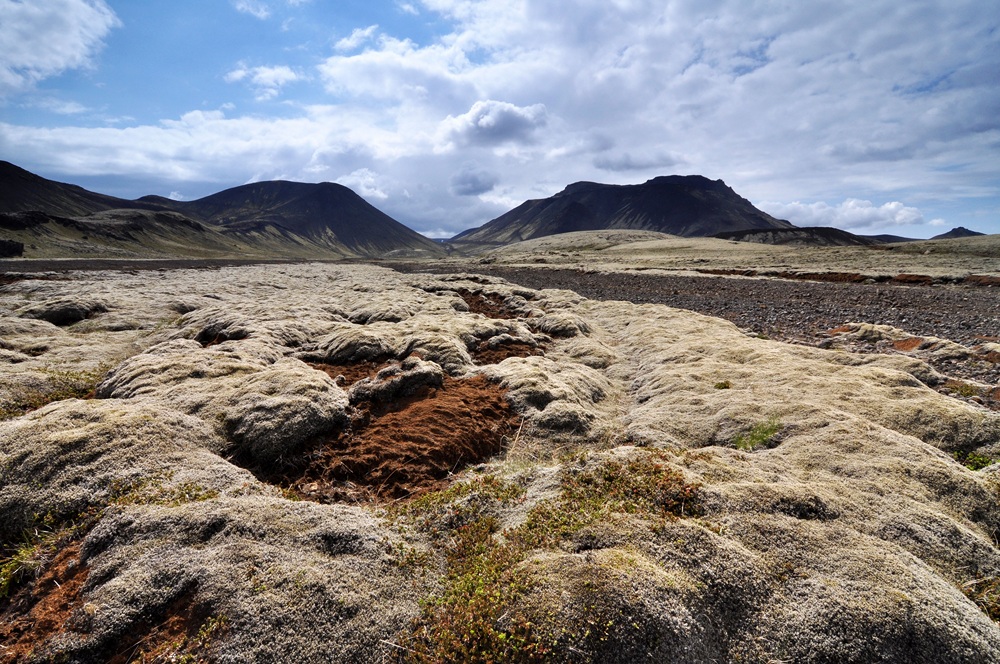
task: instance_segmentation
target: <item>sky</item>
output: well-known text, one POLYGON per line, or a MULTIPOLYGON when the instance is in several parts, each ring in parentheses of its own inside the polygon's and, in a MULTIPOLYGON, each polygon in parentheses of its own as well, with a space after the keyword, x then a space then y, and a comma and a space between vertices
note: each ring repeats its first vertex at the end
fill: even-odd
POLYGON ((633 185, 663 174, 696 174, 721 180, 764 211, 802 226, 834 226, 857 233, 929 237, 957 226, 1000 234, 1000 15, 995 0, 729 0, 96 0, 0 0, 0 158, 45 177, 128 199, 155 194, 188 201, 249 182, 280 179, 344 184, 397 220, 430 237, 447 237, 495 218, 525 200, 551 196, 576 180, 633 185))

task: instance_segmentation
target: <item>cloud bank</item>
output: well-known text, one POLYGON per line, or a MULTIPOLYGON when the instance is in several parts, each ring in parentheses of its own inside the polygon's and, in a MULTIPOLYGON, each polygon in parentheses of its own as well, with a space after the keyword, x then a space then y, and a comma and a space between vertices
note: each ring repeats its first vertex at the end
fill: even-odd
MULTIPOLYGON (((273 25, 275 39, 290 39, 261 66, 249 66, 242 52, 218 76, 235 94, 247 85, 251 100, 208 108, 195 97, 185 113, 112 127, 0 123, 0 149, 23 165, 61 176, 142 174, 161 191, 231 186, 255 179, 281 178, 351 182, 384 211, 419 230, 441 234, 479 225, 525 199, 551 195, 578 179, 627 184, 674 172, 723 179, 740 194, 793 223, 875 231, 904 227, 919 236, 922 227, 944 222, 1000 233, 1000 182, 995 155, 1000 154, 1000 19, 982 1, 879 0, 779 5, 763 2, 709 4, 693 0, 579 0, 572 11, 543 0, 429 0, 388 3, 382 14, 359 17, 354 25, 332 20, 323 39, 280 31, 278 12, 304 12, 293 26, 323 19, 317 3, 234 0, 231 7, 273 25), (307 59, 280 60, 307 48, 307 59)), ((11 91, 92 61, 110 30, 121 26, 103 0, 52 0, 44 6, 58 9, 70 38, 46 55, 14 56, 4 47, 0 85, 11 91)), ((4 13, 39 31, 39 39, 24 37, 0 20, 0 43, 46 44, 58 32, 24 3, 0 0, 4 13)))
POLYGON ((848 199, 837 205, 830 205, 824 202, 807 204, 799 202, 785 203, 762 203, 760 207, 773 216, 785 219, 799 226, 831 226, 854 231, 862 231, 888 227, 920 226, 928 223, 935 226, 943 225, 943 220, 925 220, 923 213, 918 208, 906 206, 898 201, 888 202, 878 206, 867 200, 848 199))

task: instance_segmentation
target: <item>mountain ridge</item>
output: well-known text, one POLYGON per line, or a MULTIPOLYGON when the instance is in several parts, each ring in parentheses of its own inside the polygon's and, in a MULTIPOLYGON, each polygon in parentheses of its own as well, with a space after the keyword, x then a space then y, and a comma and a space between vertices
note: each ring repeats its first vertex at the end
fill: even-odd
POLYGON ((330 258, 378 258, 386 256, 443 255, 446 249, 386 215, 348 188, 334 183, 301 183, 277 180, 240 185, 193 201, 178 201, 152 195, 133 200, 122 199, 47 179, 5 161, 0 163, 0 227, 11 240, 27 245, 32 251, 61 256, 109 254, 122 256, 203 255, 258 255, 264 257, 330 258), (179 231, 173 241, 169 237, 173 230, 179 231), (123 231, 126 218, 131 226, 123 231))
POLYGON ((789 221, 777 219, 758 209, 720 180, 712 180, 700 175, 670 175, 656 177, 637 185, 604 184, 584 181, 571 184, 549 198, 528 200, 506 213, 477 228, 468 229, 451 238, 454 243, 493 246, 555 234, 587 230, 649 230, 687 237, 711 236, 721 232, 747 231, 757 229, 786 229, 795 228, 789 221))

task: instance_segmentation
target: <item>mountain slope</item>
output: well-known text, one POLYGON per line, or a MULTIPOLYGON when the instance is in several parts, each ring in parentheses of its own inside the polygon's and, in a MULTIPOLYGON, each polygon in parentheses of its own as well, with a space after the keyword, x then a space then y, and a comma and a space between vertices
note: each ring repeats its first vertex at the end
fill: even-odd
POLYGON ((830 227, 803 227, 801 228, 767 229, 757 229, 742 231, 734 231, 715 234, 715 238, 747 242, 778 245, 813 246, 869 246, 882 244, 884 242, 873 237, 860 236, 841 229, 830 227))
POLYGON ((458 245, 498 245, 561 233, 589 230, 620 229, 654 231, 689 237, 714 235, 718 233, 759 229, 775 229, 794 228, 789 222, 777 219, 759 210, 720 180, 713 181, 701 176, 661 176, 639 185, 611 185, 588 182, 579 182, 568 186, 561 192, 547 199, 531 200, 478 228, 467 230, 451 239, 458 245))
POLYGON ((950 239, 973 237, 984 235, 983 233, 978 232, 959 226, 945 233, 934 236, 930 238, 931 240, 950 239))
POLYGON ((54 181, 43 178, 6 161, 0 161, 0 212, 15 212, 38 211, 53 215, 66 217, 81 216, 117 208, 157 209, 160 207, 139 201, 131 201, 89 191, 79 186, 54 181))
POLYGON ((167 257, 340 258, 398 256, 437 256, 445 253, 440 245, 393 220, 346 187, 332 183, 308 184, 279 181, 255 183, 229 189, 195 201, 182 202, 151 195, 132 201, 92 192, 77 186, 48 180, 7 162, 0 162, 0 239, 24 243, 26 257, 100 256, 111 257, 167 257))
POLYGON ((437 256, 444 252, 438 244, 401 224, 377 209, 347 187, 329 182, 314 184, 279 181, 269 181, 235 187, 191 202, 180 202, 154 197, 139 199, 144 203, 162 205, 193 218, 221 227, 225 232, 247 238, 268 230, 291 233, 320 246, 338 250, 344 249, 362 256, 378 256, 403 252, 419 252, 437 256))

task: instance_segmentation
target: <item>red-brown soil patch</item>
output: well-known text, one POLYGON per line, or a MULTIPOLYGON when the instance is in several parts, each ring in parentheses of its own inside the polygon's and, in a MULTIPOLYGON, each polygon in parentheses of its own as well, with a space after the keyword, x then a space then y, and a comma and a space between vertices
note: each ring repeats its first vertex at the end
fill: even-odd
POLYGON ((787 279, 799 279, 813 281, 821 281, 837 283, 862 283, 869 278, 865 276, 857 273, 842 273, 838 272, 818 273, 793 273, 784 271, 775 273, 768 276, 776 276, 787 279))
POLYGON ((113 648, 115 654, 107 660, 109 664, 127 664, 131 662, 203 662, 208 660, 202 657, 211 639, 218 637, 225 627, 225 621, 209 621, 207 610, 193 602, 193 592, 187 592, 175 599, 160 615, 159 621, 148 620, 142 621, 132 629, 126 637, 113 648))
POLYGON ((704 274, 709 274, 721 276, 745 276, 750 277, 757 276, 758 272, 756 270, 748 269, 744 270, 732 269, 719 269, 703 268, 701 269, 696 269, 697 272, 704 274))
POLYGON ((488 341, 482 341, 471 354, 475 362, 480 365, 496 364, 511 357, 524 357, 545 355, 545 348, 541 345, 532 345, 523 341, 511 341, 491 348, 488 341))
POLYGON ((868 282, 904 285, 930 286, 937 284, 954 284, 977 287, 1000 287, 1000 277, 985 275, 972 275, 963 278, 951 277, 934 277, 927 275, 901 273, 895 276, 879 275, 867 275, 856 273, 834 272, 819 272, 763 271, 748 269, 720 269, 702 268, 695 270, 700 273, 724 276, 768 277, 792 280, 801 280, 834 283, 851 283, 858 284, 868 282))
POLYGON ((935 280, 931 277, 926 275, 906 274, 899 274, 892 278, 892 282, 900 284, 931 285, 935 280))
POLYGON ((347 387, 364 378, 373 377, 392 360, 388 357, 364 360, 349 364, 308 363, 312 368, 322 371, 335 380, 340 376, 344 376, 344 380, 341 384, 342 387, 347 387))
POLYGON ((904 352, 910 352, 918 349, 925 340, 919 337, 912 337, 905 339, 892 342, 892 347, 897 350, 904 352))
POLYGON ((841 327, 834 328, 827 331, 827 334, 833 335, 834 334, 844 334, 853 332, 855 330, 849 326, 839 326, 841 327))
POLYGON ((3 664, 28 661, 30 654, 53 636, 70 630, 67 624, 75 611, 81 604, 81 591, 90 570, 79 562, 80 542, 74 542, 59 551, 43 572, 32 584, 22 587, 10 600, 0 613, 0 660, 3 664))
POLYGON ((519 316, 519 312, 508 304, 501 295, 481 292, 475 293, 466 289, 460 289, 455 292, 468 304, 470 312, 481 314, 489 318, 498 319, 514 319, 519 316))
POLYGON ((349 426, 335 435, 316 441, 295 465, 272 479, 304 498, 325 502, 404 498, 441 485, 451 473, 494 456, 502 450, 506 440, 515 428, 515 417, 501 389, 481 376, 459 379, 445 376, 440 387, 424 386, 415 394, 387 403, 360 404, 349 426))
POLYGON ((984 275, 968 275, 962 282, 971 285, 990 287, 995 286, 1000 288, 1000 277, 984 275))

